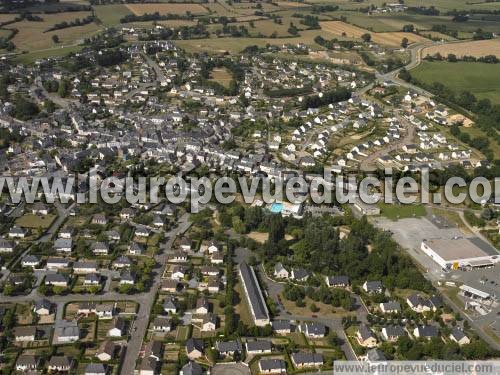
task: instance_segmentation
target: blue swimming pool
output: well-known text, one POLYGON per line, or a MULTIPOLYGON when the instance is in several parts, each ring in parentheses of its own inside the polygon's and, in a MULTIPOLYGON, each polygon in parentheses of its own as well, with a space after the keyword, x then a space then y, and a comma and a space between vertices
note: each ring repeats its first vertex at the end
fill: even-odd
POLYGON ((281 213, 283 209, 283 204, 281 203, 273 203, 271 206, 271 212, 276 213, 281 213))

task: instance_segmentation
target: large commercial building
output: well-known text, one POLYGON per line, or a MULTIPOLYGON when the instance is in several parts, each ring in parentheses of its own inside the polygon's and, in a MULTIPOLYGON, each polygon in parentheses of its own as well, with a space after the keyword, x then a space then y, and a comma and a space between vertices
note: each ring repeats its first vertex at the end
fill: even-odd
POLYGON ((499 253, 491 246, 478 238, 455 238, 451 239, 435 239, 423 241, 420 249, 430 257, 444 269, 458 269, 464 267, 470 267, 474 268, 491 266, 500 261, 499 253))
POLYGON ((247 263, 242 263, 239 267, 239 273, 243 286, 252 317, 256 326, 264 326, 270 323, 269 315, 266 304, 259 286, 257 278, 253 269, 247 263))

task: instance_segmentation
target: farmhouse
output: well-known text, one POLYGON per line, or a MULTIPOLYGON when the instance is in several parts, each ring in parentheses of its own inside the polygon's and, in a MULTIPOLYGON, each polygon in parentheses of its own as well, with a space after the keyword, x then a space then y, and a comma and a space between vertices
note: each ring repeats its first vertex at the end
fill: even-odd
POLYGON ((430 257, 444 269, 456 269, 470 267, 475 268, 479 267, 492 266, 500 261, 500 256, 496 250, 478 238, 467 239, 465 238, 455 238, 450 240, 446 239, 436 239, 423 241, 421 245, 421 250, 430 257))
POLYGON ((242 263, 239 267, 239 273, 245 293, 252 317, 256 326, 264 326, 270 323, 269 315, 266 304, 258 283, 254 270, 246 263, 242 263))

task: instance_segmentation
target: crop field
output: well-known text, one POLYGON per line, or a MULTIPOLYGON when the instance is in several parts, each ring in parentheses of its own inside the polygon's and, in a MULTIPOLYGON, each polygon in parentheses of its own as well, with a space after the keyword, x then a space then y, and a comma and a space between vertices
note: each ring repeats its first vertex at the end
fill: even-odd
POLYGON ((266 46, 266 44, 277 45, 303 43, 310 46, 314 49, 320 49, 320 46, 315 43, 314 39, 317 35, 321 35, 327 39, 331 39, 338 36, 337 35, 321 30, 305 30, 300 33, 301 35, 297 37, 281 38, 210 38, 204 39, 182 40, 174 41, 178 46, 192 52, 233 52, 231 53, 239 52, 248 46, 256 45, 260 47, 266 46))
POLYGON ((90 12, 66 12, 68 13, 48 14, 43 14, 43 22, 38 22, 22 21, 10 25, 6 28, 18 29, 19 31, 12 40, 18 49, 32 51, 50 48, 59 47, 52 40, 52 35, 57 35, 60 40, 59 46, 69 45, 80 42, 85 38, 95 33, 100 29, 98 25, 92 23, 82 26, 71 27, 44 33, 44 32, 55 24, 64 21, 70 22, 78 18, 82 19, 90 15, 90 12))
POLYGON ((489 55, 495 55, 500 58, 500 39, 492 39, 490 40, 471 41, 456 43, 452 43, 432 46, 425 48, 422 52, 422 56, 431 55, 438 53, 444 56, 450 54, 454 54, 460 57, 466 55, 478 57, 489 55))
POLYGON ((280 7, 287 8, 305 8, 310 7, 310 5, 305 3, 294 2, 290 1, 279 1, 275 3, 280 7))
MULTIPOLYGON (((432 6, 442 11, 447 11, 456 9, 458 10, 481 9, 492 9, 490 10, 500 9, 500 4, 493 2, 488 2, 484 0, 480 1, 458 0, 435 0, 431 2, 427 0, 405 0, 404 4, 409 7, 432 6)), ((334 3, 338 5, 343 9, 351 9, 356 8, 352 0, 335 0, 334 3)), ((362 3, 364 7, 372 5, 381 6, 388 2, 384 0, 368 0, 362 3)), ((325 0, 309 0, 306 2, 313 4, 323 4, 329 2, 325 0)))
POLYGON ((409 40, 410 43, 425 41, 427 40, 420 36, 410 33, 398 32, 371 33, 367 30, 341 21, 326 21, 320 23, 322 30, 335 34, 335 35, 358 39, 367 32, 371 34, 372 40, 376 43, 394 46, 398 46, 401 44, 401 40, 405 37, 409 40))
POLYGON ((446 62, 424 62, 411 71, 411 75, 420 81, 427 83, 439 82, 452 89, 457 92, 468 90, 480 98, 487 98, 500 105, 500 64, 473 63, 465 62, 450 63, 446 62))
POLYGON ((208 13, 207 9, 200 4, 188 3, 150 3, 146 4, 127 4, 126 6, 130 11, 136 15, 142 15, 148 13, 153 13, 158 12, 161 14, 185 14, 186 12, 190 12, 195 15, 198 14, 204 14, 208 13))

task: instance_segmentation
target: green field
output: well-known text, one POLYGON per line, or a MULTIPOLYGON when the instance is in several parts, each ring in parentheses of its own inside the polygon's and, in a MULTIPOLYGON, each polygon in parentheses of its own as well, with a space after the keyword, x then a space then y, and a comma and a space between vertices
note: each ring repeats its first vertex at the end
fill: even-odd
POLYGON ((45 229, 49 228, 55 219, 57 215, 49 214, 44 216, 40 216, 32 214, 26 214, 16 219, 16 225, 25 228, 33 228, 37 229, 38 228, 45 229))
MULTIPOLYGON (((496 2, 487 2, 483 0, 474 1, 466 0, 436 0, 432 1, 424 0, 405 0, 404 3, 407 6, 412 7, 427 6, 425 7, 433 6, 442 11, 447 11, 456 9, 459 10, 482 9, 500 9, 500 3, 496 2)), ((315 4, 334 3, 339 5, 343 9, 354 9, 358 8, 357 3, 350 0, 338 0, 334 1, 322 0, 308 0, 307 3, 315 4)), ((361 3, 364 7, 371 5, 381 6, 388 2, 384 0, 368 0, 361 3)))
POLYGON ((102 23, 106 26, 112 26, 120 24, 120 19, 127 15, 133 14, 125 5, 119 4, 113 4, 111 5, 102 5, 94 6, 95 11, 97 16, 102 23))
POLYGON ((471 63, 465 62, 450 63, 446 62, 424 62, 410 72, 418 80, 427 83, 439 82, 452 89, 458 92, 466 90, 471 92, 479 98, 487 98, 496 104, 500 104, 500 64, 471 63))
POLYGON ((418 217, 424 216, 426 214, 425 207, 419 204, 387 204, 382 202, 378 204, 378 205, 381 210, 381 215, 391 220, 395 221, 399 219, 418 217))
POLYGON ((40 59, 51 57, 56 57, 68 55, 70 53, 75 52, 79 52, 84 46, 73 46, 58 48, 49 49, 45 50, 32 52, 24 54, 20 54, 16 56, 14 60, 17 62, 25 64, 30 64, 40 59))

